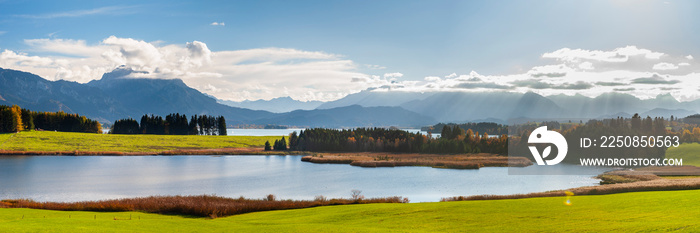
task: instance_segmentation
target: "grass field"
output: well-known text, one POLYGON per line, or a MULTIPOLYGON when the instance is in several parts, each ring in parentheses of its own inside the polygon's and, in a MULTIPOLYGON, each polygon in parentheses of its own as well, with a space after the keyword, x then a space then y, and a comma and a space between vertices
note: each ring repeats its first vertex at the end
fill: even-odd
POLYGON ((151 214, 136 212, 90 212, 56 211, 25 209, 0 209, 0 221, 1 231, 20 232, 50 231, 55 232, 95 231, 106 232, 322 232, 462 232, 466 231, 497 232, 601 232, 664 231, 700 231, 700 224, 697 220, 700 213, 697 203, 700 190, 642 192, 592 196, 572 196, 570 206, 564 205, 565 197, 530 198, 526 199, 403 204, 372 204, 320 207, 305 209, 260 212, 213 219, 151 214))
POLYGON ((677 147, 671 147, 667 149, 666 154, 666 158, 683 158, 683 165, 691 165, 700 167, 700 144, 696 143, 684 143, 677 147))
POLYGON ((105 151, 128 152, 157 152, 170 150, 191 149, 239 148, 252 147, 263 147, 266 140, 274 141, 282 136, 198 136, 190 135, 186 136, 174 135, 122 135, 100 134, 74 133, 43 131, 25 131, 16 134, 12 133, 8 134, 0 134, 0 150, 19 151, 89 151, 94 152, 105 151))

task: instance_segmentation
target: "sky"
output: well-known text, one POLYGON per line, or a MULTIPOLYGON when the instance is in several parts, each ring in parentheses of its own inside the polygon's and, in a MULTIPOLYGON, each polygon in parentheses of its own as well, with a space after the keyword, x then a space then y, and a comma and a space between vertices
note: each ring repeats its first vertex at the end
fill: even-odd
POLYGON ((699 2, 670 0, 544 1, 341 1, 335 0, 303 1, 19 1, 0 0, 0 67, 31 72, 49 80, 64 80, 87 83, 122 65, 149 73, 133 75, 137 78, 179 78, 193 88, 221 99, 235 101, 265 99, 289 96, 302 101, 312 100, 331 101, 359 91, 490 91, 535 92, 543 95, 578 94, 592 97, 607 92, 629 93, 641 98, 652 98, 660 94, 670 94, 682 101, 700 99, 700 45, 699 2))

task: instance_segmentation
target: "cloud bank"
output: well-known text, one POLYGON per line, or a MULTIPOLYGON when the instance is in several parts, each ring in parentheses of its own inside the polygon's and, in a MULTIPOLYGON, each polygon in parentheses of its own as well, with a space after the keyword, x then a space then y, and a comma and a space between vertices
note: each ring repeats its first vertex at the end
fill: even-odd
MULTIPOLYGON (((356 80, 368 76, 357 71, 357 64, 339 55, 316 51, 306 51, 284 48, 264 48, 230 51, 211 51, 204 42, 196 41, 188 42, 183 45, 163 45, 159 43, 111 36, 96 44, 91 45, 82 40, 56 39, 37 39, 25 40, 31 51, 38 54, 52 54, 45 56, 37 56, 5 49, 0 55, 0 67, 32 72, 50 80, 66 80, 84 83, 101 78, 102 74, 122 65, 128 66, 135 70, 149 72, 145 74, 135 74, 134 77, 144 78, 181 79, 190 86, 201 91, 225 100, 265 99, 286 96, 301 100, 332 100, 340 98, 348 94, 372 87, 371 83, 356 80)), ((390 73, 374 82, 381 83, 388 79, 394 80, 401 77, 401 73, 390 73)))
MULTIPOLYGON (((552 95, 563 94, 569 95, 578 94, 593 97, 609 92, 619 92, 631 94, 640 98, 653 98, 660 94, 670 94, 680 101, 694 100, 700 98, 698 91, 700 87, 700 65, 694 59, 692 55, 672 55, 631 46, 627 46, 607 51, 563 48, 549 53, 544 53, 541 57, 550 61, 554 64, 534 67, 523 73, 508 75, 481 75, 474 71, 460 75, 453 73, 443 77, 433 76, 426 77, 420 82, 394 82, 382 88, 395 91, 447 91, 480 92, 497 91, 526 92, 530 91, 544 95, 552 95)), ((380 87, 374 91, 381 91, 380 87)))
POLYGON ((182 79, 189 86, 221 99, 238 101, 245 100, 268 99, 287 96, 300 100, 334 100, 362 90, 432 92, 445 91, 480 92, 498 91, 523 92, 532 91, 543 95, 580 94, 592 97, 608 92, 628 93, 641 98, 652 98, 660 94, 671 94, 681 101, 699 99, 700 67, 692 55, 674 55, 631 46, 616 48, 608 51, 564 48, 544 54, 540 57, 552 63, 531 68, 524 73, 505 75, 482 75, 473 70, 468 74, 451 73, 443 76, 429 76, 419 80, 411 80, 402 73, 367 74, 359 71, 364 69, 374 73, 386 68, 380 65, 359 64, 340 55, 319 51, 308 51, 286 48, 262 48, 228 51, 211 51, 204 42, 194 41, 183 44, 168 44, 111 36, 95 44, 89 44, 82 40, 58 39, 30 39, 24 41, 34 55, 5 49, 0 54, 0 67, 32 72, 50 80, 69 80, 83 83, 100 78, 104 73, 122 65, 147 73, 133 75, 140 78, 182 79))

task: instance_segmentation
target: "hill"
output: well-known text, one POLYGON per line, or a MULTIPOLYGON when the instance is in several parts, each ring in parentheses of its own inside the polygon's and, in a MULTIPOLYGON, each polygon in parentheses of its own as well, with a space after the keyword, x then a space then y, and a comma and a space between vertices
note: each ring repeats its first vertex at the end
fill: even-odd
POLYGON ((164 116, 170 113, 182 113, 189 116, 194 115, 222 115, 226 117, 228 124, 240 124, 249 122, 251 120, 265 117, 269 117, 275 114, 265 111, 258 111, 227 106, 217 103, 215 99, 204 94, 186 85, 182 80, 176 79, 161 79, 129 78, 130 74, 139 72, 121 66, 113 71, 103 75, 102 79, 98 80, 93 80, 85 85, 97 88, 107 95, 120 101, 128 113, 127 117, 137 118, 144 114, 154 114, 164 116))

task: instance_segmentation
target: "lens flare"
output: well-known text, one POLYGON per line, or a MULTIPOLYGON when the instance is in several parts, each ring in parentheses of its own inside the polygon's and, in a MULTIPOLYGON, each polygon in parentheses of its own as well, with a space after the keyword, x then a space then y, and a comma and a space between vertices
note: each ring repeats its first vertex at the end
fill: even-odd
POLYGON ((566 201, 564 203, 565 205, 570 206, 572 205, 572 203, 570 199, 574 194, 574 193, 569 191, 565 191, 565 193, 567 197, 566 201))

